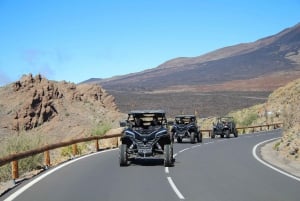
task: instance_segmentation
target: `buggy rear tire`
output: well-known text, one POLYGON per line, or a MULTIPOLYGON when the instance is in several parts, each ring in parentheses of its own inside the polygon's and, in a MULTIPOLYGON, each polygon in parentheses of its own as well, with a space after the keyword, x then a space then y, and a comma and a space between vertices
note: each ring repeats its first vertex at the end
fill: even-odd
POLYGON ((200 131, 198 134, 198 140, 197 138, 198 143, 202 143, 202 133, 200 131))
POLYGON ((190 140, 193 145, 195 142, 195 137, 196 139, 195 132, 191 132, 190 140))
POLYGON ((215 134, 213 130, 211 133, 211 138, 214 139, 215 138, 215 134))
POLYGON ((238 130, 236 128, 234 132, 234 137, 238 137, 238 130))
POLYGON ((178 137, 177 138, 177 143, 181 143, 182 142, 182 138, 178 137))
POLYGON ((121 144, 120 147, 120 151, 119 155, 120 154, 119 158, 120 166, 127 166, 128 164, 128 157, 127 148, 127 144, 121 144))
POLYGON ((165 144, 164 147, 164 166, 167 167, 171 167, 173 162, 173 152, 172 148, 170 144, 165 144))

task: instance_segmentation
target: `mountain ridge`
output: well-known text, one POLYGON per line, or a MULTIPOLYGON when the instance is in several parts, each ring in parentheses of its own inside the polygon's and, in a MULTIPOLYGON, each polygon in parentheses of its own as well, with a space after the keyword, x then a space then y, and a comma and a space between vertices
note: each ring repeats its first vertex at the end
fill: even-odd
POLYGON ((139 72, 114 77, 100 80, 95 79, 91 82, 83 82, 86 83, 96 83, 101 85, 108 90, 116 90, 127 91, 134 90, 136 91, 164 89, 178 85, 191 85, 218 84, 232 80, 240 80, 253 78, 270 73, 278 72, 281 73, 285 71, 300 71, 300 22, 298 24, 292 27, 285 29, 278 33, 255 41, 250 43, 243 43, 236 45, 221 48, 197 57, 180 57, 169 60, 156 67, 139 72), (216 76, 222 68, 226 68, 228 72, 223 72, 226 76, 216 76), (207 80, 202 78, 207 76, 207 80), (164 79, 164 82, 159 82, 164 79))

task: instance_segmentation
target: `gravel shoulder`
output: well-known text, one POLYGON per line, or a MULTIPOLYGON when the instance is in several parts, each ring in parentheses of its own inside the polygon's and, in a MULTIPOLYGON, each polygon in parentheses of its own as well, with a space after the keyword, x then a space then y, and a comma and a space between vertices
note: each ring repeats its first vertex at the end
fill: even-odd
POLYGON ((300 178, 300 162, 298 161, 292 161, 287 159, 283 157, 277 152, 273 149, 274 145, 280 140, 277 140, 272 142, 264 144, 261 148, 260 150, 263 160, 274 166, 279 168, 291 174, 300 178))

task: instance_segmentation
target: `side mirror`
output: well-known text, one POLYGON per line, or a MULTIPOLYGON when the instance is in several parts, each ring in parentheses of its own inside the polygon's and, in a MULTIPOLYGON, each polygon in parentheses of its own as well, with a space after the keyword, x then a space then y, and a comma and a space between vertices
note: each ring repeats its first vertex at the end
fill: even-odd
POLYGON ((126 127, 127 126, 127 122, 125 121, 121 121, 120 123, 120 127, 126 127))

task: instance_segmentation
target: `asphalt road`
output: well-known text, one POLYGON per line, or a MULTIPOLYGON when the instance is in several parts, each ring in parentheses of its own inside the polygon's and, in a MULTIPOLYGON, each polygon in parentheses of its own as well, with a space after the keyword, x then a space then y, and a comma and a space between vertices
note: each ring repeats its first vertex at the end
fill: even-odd
POLYGON ((253 147, 260 142, 280 136, 280 130, 275 132, 251 134, 228 139, 204 139, 202 144, 183 143, 174 145, 174 153, 176 157, 175 167, 165 168, 161 160, 138 161, 127 167, 119 167, 118 160, 118 150, 102 152, 64 164, 64 167, 52 168, 34 179, 24 183, 3 196, 0 200, 31 201, 129 201, 174 201, 178 200, 201 201, 281 201, 285 200, 294 201, 300 201, 300 182, 273 170, 256 160, 252 153, 253 147))

